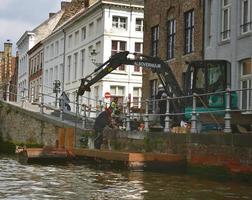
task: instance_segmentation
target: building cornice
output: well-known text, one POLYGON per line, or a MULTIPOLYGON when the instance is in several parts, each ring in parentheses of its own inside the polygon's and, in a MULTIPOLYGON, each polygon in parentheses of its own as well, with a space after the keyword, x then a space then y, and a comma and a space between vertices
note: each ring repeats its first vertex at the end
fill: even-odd
POLYGON ((85 17, 93 12, 103 5, 107 5, 119 7, 124 7, 138 9, 144 9, 144 6, 130 3, 122 3, 109 1, 97 0, 96 2, 87 8, 83 8, 78 12, 74 15, 68 20, 60 26, 54 31, 46 38, 42 41, 43 43, 57 34, 70 26, 77 21, 84 17, 85 17))
POLYGON ((31 31, 25 31, 25 32, 21 37, 16 43, 17 47, 18 46, 28 37, 32 35, 35 35, 35 33, 31 31))

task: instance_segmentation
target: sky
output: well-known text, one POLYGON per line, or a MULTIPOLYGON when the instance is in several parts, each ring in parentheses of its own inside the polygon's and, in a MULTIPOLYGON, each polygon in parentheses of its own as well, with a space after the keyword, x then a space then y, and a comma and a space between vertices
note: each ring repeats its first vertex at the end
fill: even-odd
POLYGON ((16 42, 18 41, 25 31, 30 31, 37 27, 42 22, 47 19, 50 12, 56 12, 60 10, 60 2, 63 0, 0 0, 0 51, 3 51, 3 43, 9 40, 13 45, 13 51, 14 57, 16 50, 16 42))

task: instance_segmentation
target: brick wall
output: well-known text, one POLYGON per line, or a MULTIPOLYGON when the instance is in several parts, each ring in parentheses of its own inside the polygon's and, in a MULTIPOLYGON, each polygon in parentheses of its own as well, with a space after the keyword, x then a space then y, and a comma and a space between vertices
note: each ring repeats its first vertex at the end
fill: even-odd
MULTIPOLYGON (((145 0, 144 18, 144 54, 150 55, 151 51, 151 27, 159 25, 160 34, 159 39, 158 56, 162 58, 163 60, 167 60, 167 21, 172 18, 176 18, 176 25, 175 48, 175 58, 168 61, 168 63, 172 69, 181 87, 182 85, 182 72, 186 72, 186 66, 185 61, 188 61, 198 59, 202 59, 203 51, 202 53, 203 39, 202 41, 203 33, 203 4, 201 0, 176 0, 178 1, 170 0, 145 0), (184 13, 194 8, 194 49, 193 53, 187 54, 185 56, 184 49, 184 33, 185 35, 184 26, 184 13)), ((143 98, 145 99, 149 97, 149 80, 158 78, 147 69, 143 75, 143 98)))

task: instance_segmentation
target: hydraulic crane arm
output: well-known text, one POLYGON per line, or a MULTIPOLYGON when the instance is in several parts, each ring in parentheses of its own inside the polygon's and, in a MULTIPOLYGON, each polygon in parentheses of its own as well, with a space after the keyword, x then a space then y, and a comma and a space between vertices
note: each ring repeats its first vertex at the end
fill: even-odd
POLYGON ((153 57, 140 54, 133 54, 134 58, 134 59, 128 57, 130 53, 127 51, 123 52, 120 52, 116 54, 111 56, 108 61, 107 61, 94 70, 95 71, 81 80, 81 84, 78 90, 78 95, 83 95, 85 91, 90 91, 90 87, 111 72, 121 65, 125 64, 126 65, 134 65, 139 66, 144 68, 148 68, 152 70, 152 72, 157 73, 158 76, 165 89, 166 93, 170 96, 173 94, 176 96, 180 96, 184 95, 171 69, 168 64, 167 65, 164 61, 157 57, 153 57))

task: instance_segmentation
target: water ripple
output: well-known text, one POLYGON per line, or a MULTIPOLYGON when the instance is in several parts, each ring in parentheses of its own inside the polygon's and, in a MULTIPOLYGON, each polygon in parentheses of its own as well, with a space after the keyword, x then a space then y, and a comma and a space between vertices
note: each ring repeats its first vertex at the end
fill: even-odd
POLYGON ((175 175, 161 174, 157 173, 116 171, 104 170, 104 171, 83 165, 71 165, 73 164, 59 166, 55 165, 44 166, 42 165, 22 165, 16 161, 14 157, 0 157, 0 199, 36 200, 53 199, 63 199, 108 200, 137 200, 182 199, 191 200, 204 199, 208 200, 216 199, 221 200, 252 199, 252 187, 247 185, 236 183, 232 183, 216 182, 183 175, 175 175))

